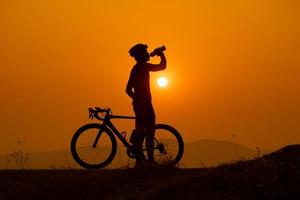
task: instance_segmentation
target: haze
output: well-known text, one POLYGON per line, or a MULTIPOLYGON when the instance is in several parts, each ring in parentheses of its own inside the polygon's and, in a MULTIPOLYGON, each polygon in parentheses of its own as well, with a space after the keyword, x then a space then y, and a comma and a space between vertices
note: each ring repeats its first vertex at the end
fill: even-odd
MULTIPOLYGON (((0 103, 1 117, 0 154, 15 150, 18 139, 26 139, 26 151, 46 151, 69 148, 71 138, 75 130, 85 123, 90 122, 87 118, 87 108, 92 106, 111 107, 115 113, 133 115, 130 98, 125 94, 125 87, 134 61, 128 54, 129 47, 139 42, 147 43, 150 51, 162 44, 166 46, 167 70, 151 75, 153 103, 156 111, 157 121, 171 124, 179 130, 186 141, 203 139, 232 140, 233 133, 238 143, 254 148, 258 146, 262 148, 273 149, 288 144, 300 142, 300 27, 300 3, 296 0, 213 0, 159 1, 117 0, 107 1, 93 0, 85 1, 57 0, 45 1, 33 0, 21 1, 12 0, 0 2, 1 29, 0 34, 0 64, 1 68, 0 103), (167 76, 169 82, 168 87, 161 89, 156 85, 155 81, 158 76, 167 76)), ((133 126, 133 122, 129 122, 123 127, 129 130, 133 126)), ((153 58, 152 63, 160 61, 153 58)))

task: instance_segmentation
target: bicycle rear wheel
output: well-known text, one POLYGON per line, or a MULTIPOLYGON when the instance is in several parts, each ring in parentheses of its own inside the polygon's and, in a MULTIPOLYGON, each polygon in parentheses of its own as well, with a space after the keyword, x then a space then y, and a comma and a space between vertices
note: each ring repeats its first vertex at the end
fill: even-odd
POLYGON ((106 127, 100 124, 87 124, 77 130, 74 135, 71 142, 71 152, 74 159, 79 165, 87 169, 97 169, 102 168, 108 165, 113 159, 116 153, 117 149, 117 145, 116 140, 112 132, 106 127), (97 136, 100 136, 96 144, 95 142, 97 136))
MULTIPOLYGON (((159 164, 163 166, 171 167, 176 165, 181 159, 184 151, 184 145, 182 137, 176 129, 168 125, 164 124, 157 124, 155 125, 154 146, 154 160, 159 164)), ((143 152, 145 157, 147 158, 147 152, 146 148, 145 139, 144 138, 143 147, 143 152)))

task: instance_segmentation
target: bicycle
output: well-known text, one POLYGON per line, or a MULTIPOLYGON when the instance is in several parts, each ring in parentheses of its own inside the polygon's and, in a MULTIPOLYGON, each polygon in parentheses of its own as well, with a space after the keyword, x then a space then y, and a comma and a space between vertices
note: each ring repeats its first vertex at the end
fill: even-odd
MULTIPOLYGON (((92 119, 94 118, 103 122, 104 123, 90 123, 83 126, 78 129, 73 136, 71 142, 71 152, 74 159, 81 167, 88 169, 99 169, 108 165, 115 157, 117 150, 116 136, 122 142, 127 149, 127 155, 131 158, 135 158, 136 152, 134 145, 127 141, 123 134, 119 132, 110 120, 115 118, 122 119, 135 119, 135 117, 129 116, 113 115, 110 108, 103 109, 95 106, 95 109, 89 108, 89 118, 92 119)), ((176 165, 182 157, 184 149, 184 145, 182 137, 176 129, 166 124, 155 124, 154 147, 154 160, 161 166, 166 166, 171 167, 176 165)), ((145 146, 145 137, 143 140, 143 149, 142 149, 144 157, 146 158, 147 152, 145 146)))

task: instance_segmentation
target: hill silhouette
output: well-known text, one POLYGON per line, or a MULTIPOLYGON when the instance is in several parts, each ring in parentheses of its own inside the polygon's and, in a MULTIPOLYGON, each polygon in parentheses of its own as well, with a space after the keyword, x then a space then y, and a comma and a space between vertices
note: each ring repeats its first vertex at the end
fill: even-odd
POLYGON ((201 140, 197 141, 186 143, 184 155, 182 161, 182 166, 185 167, 191 168, 206 167, 215 166, 222 163, 235 161, 243 159, 244 160, 251 159, 258 156, 258 154, 262 155, 267 153, 267 151, 258 152, 255 150, 244 146, 239 144, 233 143, 228 141, 214 140, 201 140))
POLYGON ((84 170, 0 170, 0 193, 1 199, 72 199, 152 199, 250 199, 298 199, 300 192, 300 145, 289 145, 279 150, 255 159, 244 161, 238 161, 231 164, 224 164, 217 167, 192 169, 180 169, 176 168, 166 169, 149 169, 139 170, 133 169, 119 170, 96 170, 92 171, 84 170))
POLYGON ((274 152, 252 160, 244 161, 238 161, 231 164, 224 164, 214 168, 210 168, 207 172, 184 178, 180 183, 178 182, 166 189, 160 190, 153 199, 157 199, 163 196, 173 197, 176 199, 196 199, 200 197, 204 197, 204 199, 297 199, 300 194, 300 145, 289 145, 281 149, 274 152))
MULTIPOLYGON (((250 159, 257 156, 257 152, 254 150, 241 145, 226 141, 214 140, 198 140, 200 141, 189 142, 185 143, 185 149, 183 157, 180 163, 180 167, 185 168, 195 168, 204 167, 215 166, 219 164, 227 162, 231 162, 235 160, 246 159, 250 159)), ((62 150, 58 151, 42 152, 37 152, 29 153, 29 157, 24 166, 27 169, 68 169, 70 168, 75 169, 80 168, 74 161, 71 155, 70 150, 62 150)), ((134 160, 128 158, 126 151, 123 145, 118 145, 118 151, 116 157, 112 163, 108 168, 120 168, 126 166, 131 166, 134 164, 134 160)), ((15 165, 7 166, 7 155, 2 155, 0 158, 0 169, 15 168, 15 165)), ((261 152, 262 155, 266 152, 261 152)))

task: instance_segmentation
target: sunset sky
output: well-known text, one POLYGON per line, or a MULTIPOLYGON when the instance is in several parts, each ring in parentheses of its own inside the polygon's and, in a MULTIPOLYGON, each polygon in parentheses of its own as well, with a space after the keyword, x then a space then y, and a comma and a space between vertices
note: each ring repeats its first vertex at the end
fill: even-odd
MULTIPOLYGON (((232 134, 236 135, 236 142, 252 148, 259 147, 269 149, 278 148, 291 143, 300 143, 300 0, 294 0, 158 0, 147 1, 137 0, 8 0, 0 0, 0 65, 1 69, 0 78, 0 129, 0 154, 16 150, 18 140, 25 138, 27 151, 46 151, 69 148, 72 135, 82 125, 89 122, 87 110, 91 106, 111 107, 114 113, 133 115, 130 98, 124 92, 130 71, 135 62, 128 54, 128 50, 136 43, 147 43, 150 51, 161 45, 166 45, 167 70, 151 74, 151 89, 157 122, 168 123, 177 128, 182 134, 185 141, 211 139, 232 141, 232 134), (156 84, 156 79, 160 76, 168 77, 168 86, 160 89, 156 84)), ((119 124, 120 130, 129 129, 134 126, 132 122, 119 124)), ((154 58, 150 62, 157 63, 160 59, 154 58)))

